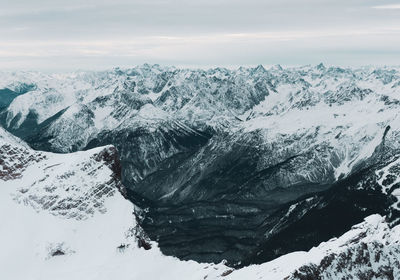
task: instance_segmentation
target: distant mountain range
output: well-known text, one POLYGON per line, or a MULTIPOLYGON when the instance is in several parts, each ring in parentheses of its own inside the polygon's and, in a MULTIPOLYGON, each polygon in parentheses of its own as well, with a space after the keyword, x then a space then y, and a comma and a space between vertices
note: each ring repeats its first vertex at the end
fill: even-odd
MULTIPOLYGON (((357 69, 346 69, 324 65, 284 68, 278 65, 266 70, 262 65, 253 68, 196 70, 145 64, 131 69, 49 75, 35 72, 0 72, 0 83, 0 138, 3 142, 0 176, 14 200, 7 202, 7 208, 25 204, 37 212, 56 217, 57 222, 80 220, 84 224, 97 223, 96 217, 110 217, 100 222, 114 235, 125 234, 128 223, 111 228, 118 215, 129 215, 133 228, 140 232, 127 241, 116 239, 112 242, 145 247, 157 244, 164 254, 205 263, 226 261, 225 265, 213 265, 220 273, 204 271, 205 275, 239 280, 258 272, 266 279, 330 279, 334 273, 349 279, 366 275, 366 279, 397 279, 400 270, 398 237, 400 181, 400 69, 368 67, 357 69), (108 213, 107 200, 114 200, 116 214, 108 213), (292 264, 283 268, 289 260, 292 264), (243 268, 251 264, 263 264, 243 268)), ((163 259, 194 272, 199 265, 191 262, 186 266, 182 262, 159 255, 163 259)), ((78 250, 69 244, 54 246, 64 254, 78 250)), ((41 223, 51 219, 32 214, 41 223)), ((109 257, 114 262, 121 256, 109 257)), ((68 234, 65 240, 75 239, 68 234)), ((97 224, 90 234, 99 229, 97 224)))

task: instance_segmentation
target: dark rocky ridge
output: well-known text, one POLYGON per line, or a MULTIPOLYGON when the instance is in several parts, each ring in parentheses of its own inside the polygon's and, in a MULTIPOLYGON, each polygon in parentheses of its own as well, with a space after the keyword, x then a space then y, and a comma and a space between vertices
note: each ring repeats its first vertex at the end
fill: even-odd
POLYGON ((22 83, 12 89, 7 88, 1 89, 0 90, 0 111, 3 109, 8 107, 14 99, 18 96, 26 93, 36 88, 36 86, 32 84, 26 84, 22 83))

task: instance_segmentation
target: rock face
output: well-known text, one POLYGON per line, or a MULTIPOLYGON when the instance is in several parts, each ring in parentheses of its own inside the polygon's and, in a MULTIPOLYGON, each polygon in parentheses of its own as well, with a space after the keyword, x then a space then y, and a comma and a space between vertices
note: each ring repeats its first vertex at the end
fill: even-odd
POLYGON ((163 252, 184 259, 219 262, 225 258, 232 267, 264 262, 296 250, 307 250, 323 241, 342 234, 371 214, 388 215, 389 223, 396 225, 398 215, 397 193, 399 173, 395 166, 400 155, 400 125, 399 106, 400 73, 398 69, 380 68, 345 69, 320 65, 294 68, 254 68, 194 70, 154 65, 143 65, 131 69, 89 73, 76 73, 65 75, 44 75, 36 73, 3 73, 1 88, 12 90, 16 84, 34 85, 27 92, 16 97, 0 114, 0 121, 7 130, 23 138, 35 149, 63 153, 85 150, 100 146, 114 145, 121 156, 122 182, 127 188, 126 196, 147 211, 140 223, 152 239, 157 240, 163 252))
POLYGON ((0 164, 1 169, 0 178, 7 185, 19 185, 12 195, 15 201, 31 206, 38 211, 44 211, 57 216, 62 216, 79 220, 86 219, 98 212, 104 214, 107 210, 105 205, 108 198, 125 193, 125 189, 120 180, 120 167, 116 149, 111 146, 97 148, 87 152, 78 152, 67 156, 62 154, 55 154, 34 151, 24 143, 16 139, 0 128, 0 153, 1 157, 0 164))

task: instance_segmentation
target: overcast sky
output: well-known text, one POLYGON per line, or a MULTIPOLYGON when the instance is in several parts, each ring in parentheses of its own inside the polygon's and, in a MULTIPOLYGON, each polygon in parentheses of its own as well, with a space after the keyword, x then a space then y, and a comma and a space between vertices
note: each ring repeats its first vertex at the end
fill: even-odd
POLYGON ((353 66, 376 64, 400 65, 400 1, 370 0, 175 0, 34 0, 0 0, 0 70, 18 69, 58 71, 84 69, 102 69, 119 66, 124 67, 145 63, 158 63, 163 65, 194 66, 204 67, 217 65, 234 67, 240 65, 274 64, 291 65, 324 63, 332 65, 353 66))

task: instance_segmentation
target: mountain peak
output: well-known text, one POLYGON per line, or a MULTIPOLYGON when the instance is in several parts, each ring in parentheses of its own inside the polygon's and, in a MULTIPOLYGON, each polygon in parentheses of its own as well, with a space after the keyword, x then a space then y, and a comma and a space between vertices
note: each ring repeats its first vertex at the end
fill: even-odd
POLYGON ((271 69, 271 70, 282 71, 283 69, 281 65, 280 64, 276 64, 272 66, 271 69))
POLYGON ((261 65, 256 66, 253 70, 253 73, 263 73, 267 72, 265 68, 264 69, 263 65, 259 64, 261 65))
POLYGON ((326 69, 325 65, 321 62, 322 63, 320 63, 315 67, 319 70, 322 71, 326 70, 326 69))

